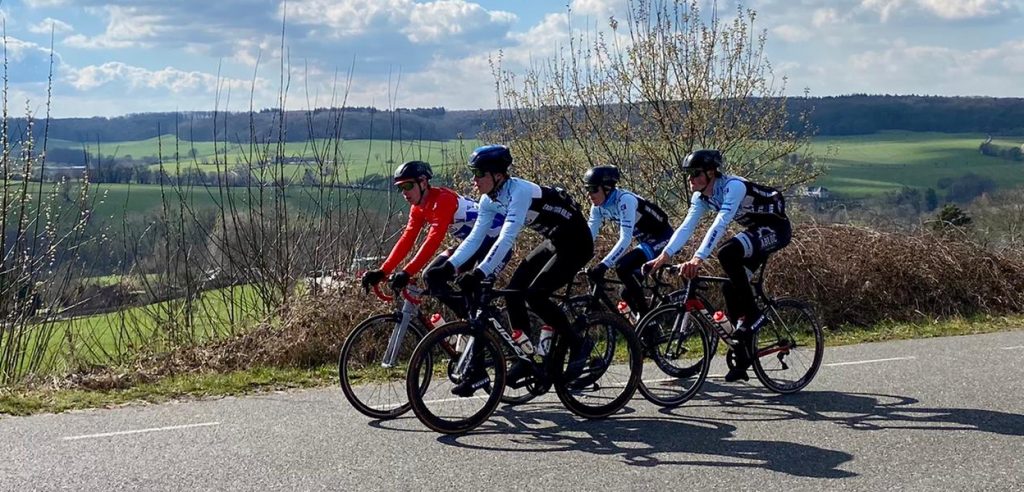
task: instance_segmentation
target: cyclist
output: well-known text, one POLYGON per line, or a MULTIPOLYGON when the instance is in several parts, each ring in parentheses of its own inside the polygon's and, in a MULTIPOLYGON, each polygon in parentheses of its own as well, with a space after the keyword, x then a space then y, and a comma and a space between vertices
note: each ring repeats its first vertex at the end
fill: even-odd
POLYGON ((605 219, 619 223, 619 239, 602 260, 587 271, 592 279, 602 279, 608 269, 614 267, 618 277, 623 283, 622 296, 632 312, 641 317, 650 309, 643 292, 639 272, 644 263, 655 258, 667 244, 673 230, 664 211, 653 203, 629 191, 616 187, 621 175, 618 167, 605 165, 592 168, 585 173, 583 181, 592 204, 588 223, 592 236, 595 240, 605 219), (631 251, 626 252, 635 236, 639 245, 631 251))
POLYGON ((724 158, 719 150, 705 150, 693 151, 684 158, 682 168, 687 174, 690 187, 694 190, 687 215, 661 254, 645 266, 656 269, 680 250, 694 232, 701 217, 708 210, 717 211, 717 215, 699 247, 691 259, 683 264, 681 274, 689 278, 696 276, 705 260, 709 257, 730 223, 734 220, 746 229, 724 243, 717 253, 719 261, 730 281, 723 286, 728 311, 736 323, 734 335, 738 342, 737 364, 726 376, 726 381, 749 380, 746 371, 752 362, 752 356, 747 350, 751 337, 765 321, 764 314, 756 304, 748 277, 773 253, 788 245, 791 239, 791 225, 785 211, 784 197, 778 190, 748 181, 744 178, 723 173, 724 158))
MULTIPOLYGON (((568 283, 587 263, 593 255, 593 243, 585 220, 577 205, 564 190, 541 186, 529 181, 509 176, 509 168, 513 161, 509 148, 502 145, 487 145, 475 149, 469 160, 475 186, 482 195, 479 203, 480 213, 477 223, 467 238, 448 260, 426 273, 430 283, 447 282, 480 246, 486 232, 485 226, 496 214, 505 213, 505 219, 498 238, 483 261, 469 272, 460 277, 458 282, 463 291, 469 295, 478 290, 482 280, 497 272, 502 258, 510 251, 523 227, 527 226, 546 238, 529 253, 512 274, 508 287, 523 293, 507 296, 507 311, 512 328, 528 332, 529 322, 527 304, 547 323, 572 342, 566 376, 570 381, 582 372, 594 343, 589 337, 575 333, 565 313, 550 297, 554 292, 568 283)), ((479 366, 467 379, 456 385, 451 392, 460 396, 470 396, 476 390, 489 384, 489 378, 479 366)), ((515 381, 527 375, 530 369, 518 360, 509 368, 508 381, 515 381)))
MULTIPOLYGON (((475 224, 478 216, 478 207, 476 202, 444 187, 432 187, 429 182, 433 175, 430 165, 422 161, 408 161, 399 166, 394 173, 394 183, 401 191, 404 199, 411 205, 407 225, 387 258, 379 268, 365 273, 362 278, 362 286, 367 289, 383 280, 390 274, 390 286, 397 290, 405 287, 413 276, 421 270, 429 258, 437 252, 447 232, 460 239, 465 239, 475 224), (404 267, 395 271, 401 261, 406 258, 424 225, 429 226, 429 231, 418 251, 404 267)), ((493 214, 482 227, 484 246, 493 243, 500 229, 504 216, 500 214, 493 214)), ((443 297, 439 299, 461 317, 465 316, 464 304, 443 297)), ((486 253, 487 249, 480 247, 466 264, 473 265, 486 253)), ((442 261, 452 254, 450 250, 438 256, 435 262, 442 261)))

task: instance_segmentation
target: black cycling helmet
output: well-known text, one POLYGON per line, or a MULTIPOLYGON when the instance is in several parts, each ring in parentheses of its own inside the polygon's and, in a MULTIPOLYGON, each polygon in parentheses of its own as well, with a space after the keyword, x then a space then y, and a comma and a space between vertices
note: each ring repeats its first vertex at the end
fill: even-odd
POLYGON ((394 183, 410 181, 415 181, 422 177, 428 179, 432 178, 432 170, 429 164, 423 161, 413 160, 415 161, 408 161, 400 165, 394 172, 394 183))
POLYGON ((509 168, 512 163, 512 158, 509 148, 503 145, 485 145, 474 150, 469 159, 468 165, 470 169, 485 172, 496 172, 507 173, 509 168))
POLYGON ((585 173, 583 180, 587 186, 615 186, 621 177, 619 169, 615 166, 607 165, 602 165, 593 167, 585 173))
POLYGON ((684 170, 691 170, 695 169, 706 170, 716 170, 724 165, 724 158, 719 150, 707 149, 692 151, 683 159, 681 168, 684 170))

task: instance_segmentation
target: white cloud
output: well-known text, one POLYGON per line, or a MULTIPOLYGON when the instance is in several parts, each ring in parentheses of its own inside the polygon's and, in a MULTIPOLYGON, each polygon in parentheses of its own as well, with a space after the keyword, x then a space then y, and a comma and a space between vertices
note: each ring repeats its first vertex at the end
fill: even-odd
MULTIPOLYGON (((219 78, 211 74, 193 71, 184 71, 168 67, 153 71, 119 62, 108 62, 101 65, 92 65, 76 69, 69 69, 65 79, 68 84, 81 91, 92 90, 117 83, 132 89, 150 89, 169 91, 173 94, 188 93, 215 93, 219 88, 248 89, 252 82, 244 80, 219 78)), ((257 87, 266 86, 266 81, 257 79, 256 83, 257 87)))
POLYGON ((570 3, 570 7, 574 15, 586 15, 604 19, 614 15, 619 17, 628 6, 626 0, 574 0, 570 3))
POLYGON ((55 7, 69 5, 71 0, 23 0, 25 5, 31 8, 36 8, 55 7))
POLYGON ((839 13, 834 8, 824 8, 822 9, 816 9, 813 14, 812 19, 812 25, 817 28, 826 27, 838 23, 840 19, 839 13))
POLYGON ((987 18, 1018 13, 1020 9, 1020 4, 1010 0, 862 0, 861 7, 871 11, 877 12, 882 22, 888 22, 897 16, 906 17, 915 17, 921 15, 931 16, 950 21, 956 21, 987 18))
POLYGON ((954 20, 991 17, 1008 13, 1019 8, 1008 0, 918 0, 919 4, 927 10, 944 19, 954 20))
POLYGON ((153 13, 148 13, 140 8, 115 6, 105 7, 110 19, 104 33, 98 36, 90 37, 81 34, 70 36, 64 40, 65 44, 78 48, 103 49, 135 47, 144 47, 149 46, 148 41, 154 40, 167 33, 171 32, 176 29, 165 16, 153 13))
POLYGON ((52 29, 52 33, 59 34, 73 32, 74 28, 69 24, 60 20, 48 17, 36 24, 28 27, 28 30, 33 33, 50 35, 52 29))
POLYGON ((402 30, 413 43, 440 42, 450 38, 464 36, 468 34, 483 36, 494 36, 496 27, 503 26, 496 33, 502 37, 516 18, 514 14, 502 11, 487 11, 477 4, 467 3, 461 0, 442 0, 423 4, 415 4, 409 16, 407 25, 402 30))
POLYGON ((782 25, 773 28, 771 32, 786 42, 795 43, 806 41, 812 38, 813 34, 806 29, 793 25, 782 25))

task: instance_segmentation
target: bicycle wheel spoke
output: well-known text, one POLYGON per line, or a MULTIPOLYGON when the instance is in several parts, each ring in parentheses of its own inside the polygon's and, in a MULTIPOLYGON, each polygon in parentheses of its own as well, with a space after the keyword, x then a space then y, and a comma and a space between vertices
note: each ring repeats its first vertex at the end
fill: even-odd
POLYGON ((669 407, 680 405, 694 396, 706 378, 710 362, 708 333, 700 324, 698 319, 678 305, 667 305, 658 308, 648 315, 639 328, 642 340, 646 345, 644 355, 648 359, 644 364, 639 388, 644 397, 656 404, 669 407))
POLYGON ((820 366, 823 353, 823 337, 820 327, 807 307, 800 302, 790 299, 777 300, 768 312, 768 320, 755 338, 757 356, 754 362, 754 369, 758 379, 768 388, 779 393, 790 393, 802 389, 812 380, 820 366))
POLYGON ((358 411, 373 418, 394 418, 408 410, 401 392, 409 359, 424 330, 411 322, 406 329, 394 355, 395 365, 386 368, 382 363, 390 340, 395 333, 399 318, 389 314, 369 318, 356 327, 346 340, 339 358, 339 378, 345 396, 358 411))

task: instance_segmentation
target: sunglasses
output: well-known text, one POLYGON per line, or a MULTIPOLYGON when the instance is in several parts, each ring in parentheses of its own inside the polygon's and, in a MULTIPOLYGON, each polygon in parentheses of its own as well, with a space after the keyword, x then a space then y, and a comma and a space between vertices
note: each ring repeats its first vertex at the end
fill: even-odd
POLYGON ((486 172, 482 170, 478 169, 471 169, 471 172, 474 178, 483 178, 486 174, 486 172))
POLYGON ((413 181, 404 181, 406 182, 397 183, 396 185, 400 190, 404 191, 408 191, 414 188, 416 183, 413 181))
POLYGON ((597 192, 600 188, 600 186, 586 186, 586 190, 589 194, 593 194, 597 192))
POLYGON ((686 176, 690 178, 694 178, 703 174, 705 170, 698 168, 694 168, 696 169, 685 169, 686 176))

